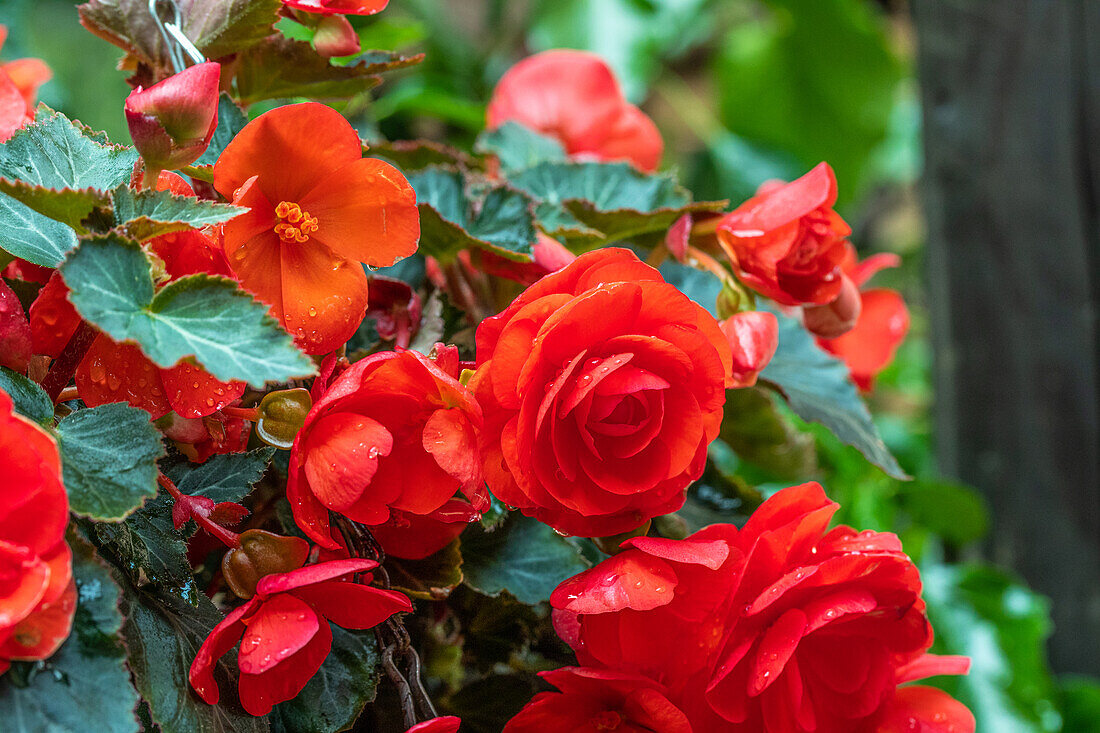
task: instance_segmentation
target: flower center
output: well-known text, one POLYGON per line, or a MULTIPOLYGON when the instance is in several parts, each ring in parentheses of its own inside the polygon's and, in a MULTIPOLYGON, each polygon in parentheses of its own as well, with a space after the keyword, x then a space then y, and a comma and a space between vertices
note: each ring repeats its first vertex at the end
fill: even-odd
POLYGON ((280 221, 274 226, 275 233, 279 235, 282 241, 289 243, 306 243, 309 239, 309 235, 319 229, 317 219, 311 216, 296 203, 282 201, 276 206, 275 212, 280 221))
POLYGON ((601 711, 589 720, 595 730, 600 731, 612 731, 618 729, 622 722, 622 717, 619 713, 612 711, 601 711))

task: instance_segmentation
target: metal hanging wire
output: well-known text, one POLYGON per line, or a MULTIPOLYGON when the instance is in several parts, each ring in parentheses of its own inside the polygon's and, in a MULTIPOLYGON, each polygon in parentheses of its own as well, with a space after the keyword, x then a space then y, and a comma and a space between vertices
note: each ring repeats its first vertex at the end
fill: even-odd
POLYGON ((175 72, 179 73, 189 66, 188 58, 193 65, 207 60, 182 30, 182 14, 176 0, 149 0, 148 9, 165 43, 167 55, 175 72))

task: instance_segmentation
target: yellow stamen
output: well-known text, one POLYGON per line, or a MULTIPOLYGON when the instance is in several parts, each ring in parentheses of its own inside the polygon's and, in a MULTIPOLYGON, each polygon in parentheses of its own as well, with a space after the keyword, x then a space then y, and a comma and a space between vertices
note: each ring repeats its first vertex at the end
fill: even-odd
POLYGON ((275 208, 275 212, 280 221, 274 226, 274 230, 285 243, 307 243, 310 234, 317 231, 319 226, 316 218, 311 216, 296 203, 282 201, 275 208))

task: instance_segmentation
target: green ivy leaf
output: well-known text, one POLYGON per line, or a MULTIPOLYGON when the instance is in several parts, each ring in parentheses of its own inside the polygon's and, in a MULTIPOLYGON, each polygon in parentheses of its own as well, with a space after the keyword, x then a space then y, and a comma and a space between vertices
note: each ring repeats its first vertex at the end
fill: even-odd
POLYGON ((57 427, 65 487, 68 491, 71 510, 78 514, 100 520, 119 520, 129 515, 148 498, 156 495, 157 460, 165 454, 160 434, 152 425, 146 411, 121 403, 112 403, 89 409, 81 409, 62 419, 57 427))
POLYGON ((443 168, 429 168, 408 174, 408 180, 416 192, 421 218, 421 254, 431 255, 445 262, 450 261, 461 249, 480 248, 514 260, 529 259, 531 249, 537 237, 530 199, 518 192, 505 187, 493 187, 477 204, 476 211, 471 207, 465 177, 460 171, 443 168))
POLYGON ((507 173, 518 171, 546 162, 564 162, 567 158, 565 150, 558 140, 538 133, 514 121, 508 121, 496 129, 484 131, 478 138, 475 144, 475 151, 484 154, 496 156, 503 171, 507 173))
MULTIPOLYGON (((149 705, 152 718, 163 733, 267 733, 267 720, 245 714, 234 702, 234 693, 224 694, 218 705, 208 705, 195 695, 188 682, 188 671, 201 644, 223 617, 205 596, 200 594, 196 607, 170 595, 157 595, 131 587, 125 597, 123 609, 127 617, 123 632, 128 654, 128 661, 137 689, 149 705)), ((236 654, 232 652, 218 661, 216 676, 223 690, 236 686, 236 654)))
POLYGON ((799 416, 806 420, 821 423, 842 441, 857 448, 866 458, 893 478, 909 479, 882 440, 843 363, 817 346, 812 336, 794 319, 778 314, 779 323, 779 344, 775 356, 761 374, 761 379, 775 387, 799 416))
POLYGON ((86 733, 93 722, 96 733, 136 733, 140 730, 134 712, 138 699, 125 664, 125 652, 117 637, 123 621, 118 609, 120 591, 107 569, 98 562, 83 542, 74 539, 73 573, 78 593, 78 603, 71 636, 53 656, 43 663, 16 662, 0 679, 0 715, 4 730, 13 733, 86 733))
POLYGON ((349 631, 332 623, 332 649, 320 668, 296 697, 276 706, 271 713, 272 729, 276 733, 298 733, 302 731, 317 733, 332 733, 349 729, 369 702, 374 701, 378 681, 380 660, 374 633, 349 631))
POLYGON ((219 97, 217 126, 206 150, 192 165, 197 166, 214 165, 220 155, 232 140, 243 128, 249 119, 228 93, 222 92, 219 97))
POLYGON ((43 426, 52 425, 54 414, 54 406, 48 395, 36 384, 26 377, 6 367, 0 367, 0 389, 7 393, 12 399, 15 411, 27 418, 43 426))
POLYGON ((472 525, 462 534, 465 583, 475 590, 486 595, 495 596, 506 590, 518 600, 529 605, 548 600, 554 589, 564 580, 588 568, 589 564, 574 545, 545 524, 514 512, 503 526, 492 532, 486 532, 477 525, 472 525))
POLYGON ((60 267, 71 292, 69 298, 79 313, 118 341, 135 341, 145 354, 164 369, 191 355, 214 376, 224 381, 238 379, 259 387, 267 381, 281 381, 314 373, 314 364, 294 346, 291 338, 268 313, 268 308, 224 278, 196 274, 170 283, 154 295, 150 264, 138 244, 113 234, 85 239, 60 267))
POLYGON ((204 226, 223 223, 247 211, 245 208, 204 200, 191 196, 178 196, 164 190, 149 190, 135 191, 124 184, 111 192, 115 223, 128 236, 141 241, 172 232, 200 228, 204 226))

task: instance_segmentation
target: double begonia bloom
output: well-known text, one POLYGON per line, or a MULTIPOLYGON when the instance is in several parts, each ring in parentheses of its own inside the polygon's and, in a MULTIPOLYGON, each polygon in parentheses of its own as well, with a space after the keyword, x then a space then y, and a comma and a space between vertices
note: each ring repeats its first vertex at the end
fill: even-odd
POLYGON ((487 109, 487 128, 493 129, 510 120, 558 140, 572 157, 605 161, 627 161, 643 171, 652 172, 659 165, 663 151, 663 140, 653 121, 637 107, 626 100, 610 67, 598 56, 590 52, 560 49, 538 53, 517 63, 504 74, 495 88, 487 109))
POLYGON ((966 673, 968 659, 926 655, 933 638, 920 595, 920 575, 894 535, 827 527, 837 507, 815 483, 781 490, 762 505, 740 531, 728 524, 709 527, 682 541, 638 537, 624 542, 625 551, 562 584, 551 597, 558 632, 573 648, 581 664, 642 674, 665 685, 671 701, 688 715, 694 730, 769 733, 895 732, 900 720, 949 721, 958 733, 974 731, 973 716, 954 700, 900 685, 931 675, 966 673))
POLYGON ((468 502, 457 498, 449 500, 436 510, 424 515, 390 509, 390 517, 384 524, 370 525, 370 531, 387 555, 405 559, 423 559, 444 548, 460 535, 468 523, 480 520, 481 513, 468 502))
POLYGON ((214 186, 221 194, 250 211, 224 224, 224 249, 242 285, 271 307, 271 312, 309 355, 327 353, 342 346, 360 325, 367 307, 367 277, 360 264, 385 267, 415 252, 419 236, 419 218, 413 188, 395 167, 379 160, 362 157, 362 144, 356 132, 338 112, 315 102, 278 107, 252 120, 228 145, 214 167, 214 186))
MULTIPOLYGON (((36 97, 39 87, 52 78, 52 72, 42 60, 35 58, 24 58, 0 64, 0 142, 5 142, 27 121, 34 118, 36 97)), ((0 24, 0 47, 2 47, 7 36, 7 27, 0 24)))
POLYGON ((774 314, 764 311, 745 311, 733 315, 719 324, 728 339, 731 347, 733 359, 733 387, 738 388, 749 387, 755 385, 759 374, 771 360, 778 347, 778 320, 774 314))
POLYGON ((367 559, 349 559, 315 564, 285 573, 267 575, 259 580, 255 594, 248 602, 232 611, 211 632, 200 648, 190 668, 189 681, 202 699, 209 704, 216 704, 221 696, 213 674, 218 660, 240 642, 238 656, 240 701, 246 712, 257 716, 266 715, 274 705, 295 697, 318 670, 331 649, 332 637, 330 622, 347 629, 370 629, 397 613, 412 612, 411 602, 403 594, 345 580, 346 575, 374 570, 378 563, 367 559))
POLYGON ((834 173, 828 163, 821 163, 802 177, 790 183, 764 185, 760 193, 723 217, 718 226, 717 235, 739 278, 748 286, 765 296, 785 305, 823 305, 835 300, 840 293, 842 282, 841 264, 845 255, 845 243, 852 230, 832 208, 837 198, 837 185, 834 173))
MULTIPOLYGON (((826 350, 842 359, 849 368, 853 380, 862 391, 870 391, 876 376, 891 363, 898 348, 907 335, 910 322, 908 309, 900 293, 890 288, 871 288, 860 291, 861 309, 854 327, 846 333, 836 338, 828 339, 819 338, 818 343, 826 350)), ((861 287, 880 269, 900 266, 900 258, 891 254, 878 254, 858 263, 854 248, 849 247, 849 255, 845 262, 845 271, 857 286, 861 287)))
POLYGON ((340 14, 345 15, 372 15, 384 10, 388 4, 389 0, 283 0, 283 5, 288 8, 324 15, 340 14))
POLYGON ((188 68, 145 89, 138 87, 126 98, 124 111, 131 136, 148 169, 157 171, 178 168, 191 164, 201 156, 209 144, 217 125, 221 66, 215 62, 204 62, 188 68))
POLYGON ((677 510, 683 503, 686 486, 703 472, 707 446, 717 435, 722 416, 726 385, 732 382, 731 348, 715 319, 626 249, 610 248, 587 253, 527 289, 505 311, 482 322, 477 329, 477 371, 470 384, 485 412, 486 424, 482 446, 488 486, 500 500, 566 534, 604 537, 633 529, 650 518, 677 510))
POLYGON ((71 551, 63 539, 68 519, 68 502, 61 478, 61 464, 56 444, 44 430, 13 412, 13 402, 7 393, 0 389, 0 674, 8 669, 12 660, 35 660, 47 658, 59 648, 70 632, 76 605, 76 589, 72 578, 71 551))
POLYGON ((692 733, 693 729, 686 715, 669 701, 661 685, 642 676, 600 669, 568 667, 538 673, 541 678, 560 691, 540 693, 504 726, 503 733, 547 733, 551 731, 568 731, 574 733, 609 731, 637 732, 652 731, 663 733, 692 733))
POLYGON ((469 391, 431 359, 413 351, 376 353, 353 364, 332 383, 325 395, 314 404, 295 440, 291 451, 287 494, 298 526, 315 542, 332 550, 340 546, 330 533, 329 510, 368 525, 384 524, 394 511, 427 516, 444 507, 461 490, 479 511, 488 507, 478 452, 478 436, 482 422, 482 411, 469 391))

